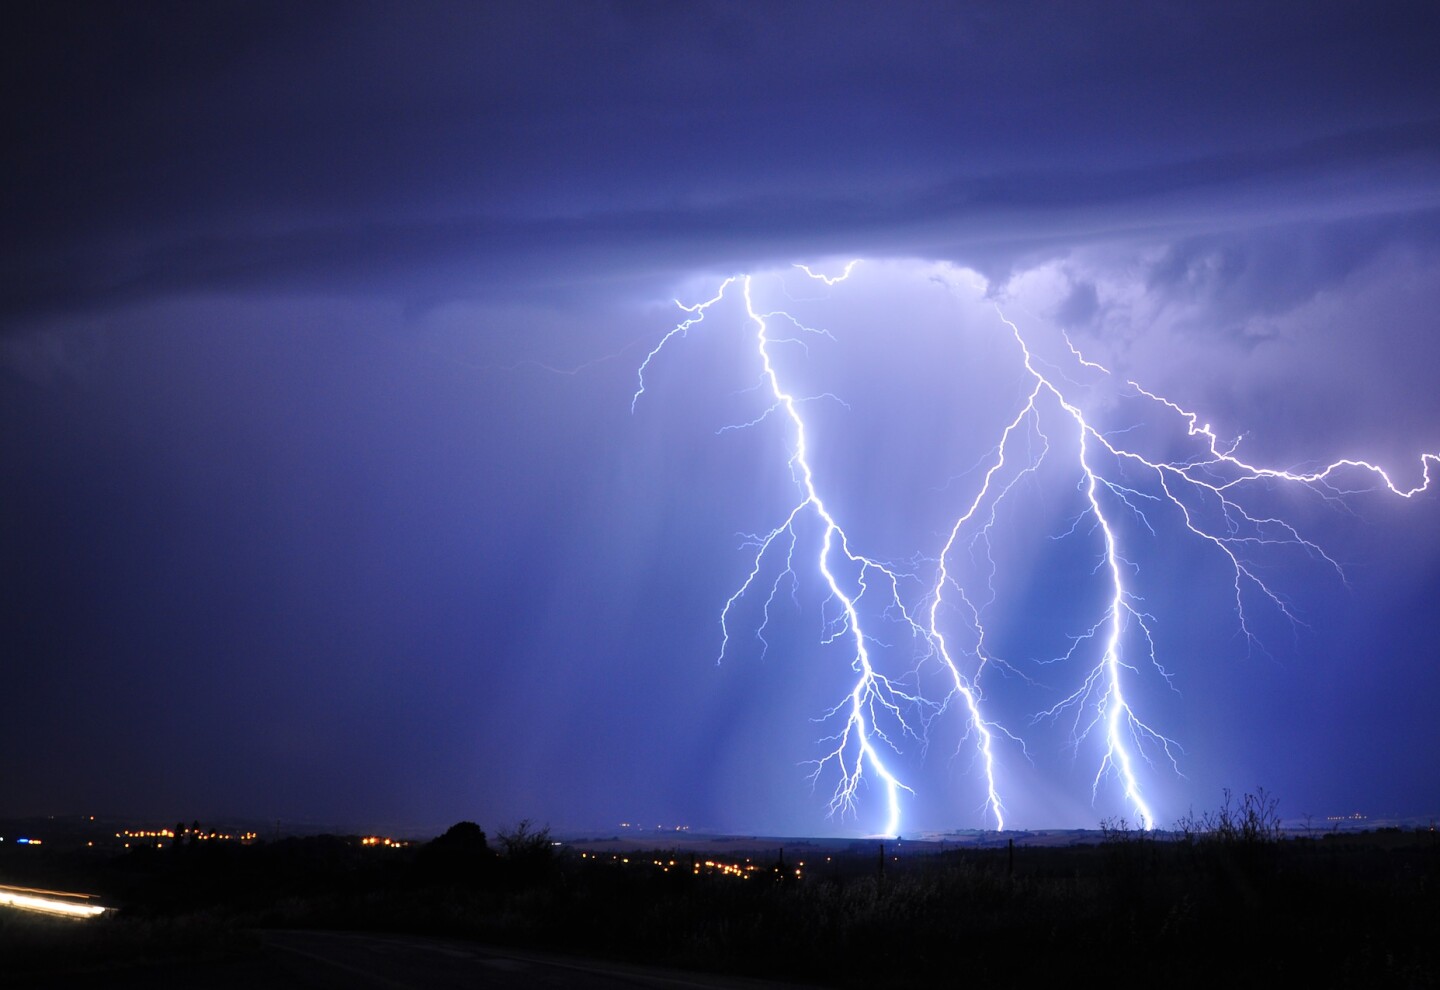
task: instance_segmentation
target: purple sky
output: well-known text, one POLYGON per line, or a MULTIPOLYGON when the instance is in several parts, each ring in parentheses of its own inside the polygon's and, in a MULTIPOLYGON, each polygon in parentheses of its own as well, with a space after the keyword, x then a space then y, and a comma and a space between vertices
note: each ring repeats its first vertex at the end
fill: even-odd
MULTIPOLYGON (((720 609, 750 568, 737 534, 774 527, 792 503, 781 424, 716 434, 763 411, 747 328, 734 304, 657 359, 634 414, 629 407, 643 355, 726 275, 864 258, 851 283, 807 295, 792 274, 766 280, 771 301, 832 330, 786 366, 819 401, 825 483, 866 552, 896 562, 928 554, 1022 392, 994 305, 1051 349, 1064 329, 1086 357, 1197 412, 1253 461, 1289 469, 1365 455, 1416 486, 1422 452, 1440 452, 1440 62, 1440 13, 1430 4, 1110 4, 1088 14, 1069 4, 335 4, 55 3, 24 11, 5 38, 5 264, 0 269, 0 640, 5 678, 0 813, 100 812, 494 826, 526 817, 577 828, 633 820, 757 831, 869 833, 884 822, 877 788, 862 790, 857 816, 826 818, 832 780, 806 781, 849 668, 819 643, 825 611, 809 570, 762 657, 751 638, 717 667, 720 609), (937 295, 936 270, 967 288, 937 295)), ((1202 552, 1161 538, 1137 552, 1174 685, 1144 698, 1179 748, 1179 768, 1145 768, 1159 823, 1262 784, 1289 815, 1440 813, 1440 675, 1431 617, 1440 587, 1440 498, 1356 494, 1342 505, 1274 489, 1262 496, 1344 567, 1285 552, 1262 564, 1303 624, 1254 611, 1262 642, 1248 646, 1202 552)), ((1090 801, 1096 753, 1029 719, 1077 677, 1040 663, 1083 627, 1094 544, 1061 541, 1076 483, 1056 473, 997 538, 1005 596, 991 615, 1004 657, 1026 676, 994 681, 994 704, 1030 751, 1005 757, 1015 826, 1086 825, 1128 811, 1108 781, 1090 801)), ((911 739, 896 758, 915 787, 907 829, 983 825, 973 760, 944 726, 927 750, 911 739)), ((1159 428, 1112 395, 1095 406, 1109 429, 1159 428)))

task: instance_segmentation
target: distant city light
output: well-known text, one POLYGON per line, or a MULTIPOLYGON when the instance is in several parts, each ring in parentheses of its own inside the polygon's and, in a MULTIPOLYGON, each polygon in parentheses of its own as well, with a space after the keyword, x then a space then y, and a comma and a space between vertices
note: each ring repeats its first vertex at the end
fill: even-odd
MULTIPOLYGON (((746 880, 769 871, 777 875, 788 875, 793 872, 793 877, 803 878, 804 861, 800 862, 793 871, 787 870, 782 864, 773 868, 765 868, 747 858, 743 862, 728 862, 712 859, 700 860, 691 855, 688 863, 670 859, 652 859, 647 863, 637 860, 635 865, 657 867, 663 873, 668 873, 672 870, 687 869, 695 876, 706 875, 728 876, 746 880)), ((580 852, 581 860, 603 861, 607 859, 611 865, 631 866, 631 858, 616 853, 607 855, 594 852, 580 852)))
POLYGON ((360 841, 362 846, 371 847, 377 847, 397 849, 403 848, 412 844, 406 841, 398 840, 389 837, 375 836, 364 836, 360 841))

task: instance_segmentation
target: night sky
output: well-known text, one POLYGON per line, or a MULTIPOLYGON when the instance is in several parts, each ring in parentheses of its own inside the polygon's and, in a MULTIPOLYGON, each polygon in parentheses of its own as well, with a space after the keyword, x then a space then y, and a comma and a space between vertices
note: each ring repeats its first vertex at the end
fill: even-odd
MULTIPOLYGON (((810 557, 775 599, 764 650, 753 631, 770 583, 744 602, 722 664, 720 610, 754 566, 744 537, 777 527, 796 500, 785 424, 765 413, 753 334, 736 291, 646 368, 646 392, 631 409, 644 356, 728 275, 751 272, 762 301, 828 332, 779 349, 815 426, 816 474, 860 551, 919 574, 929 566, 1026 392, 1002 312, 1079 388, 1092 381, 1061 336, 1113 374, 1086 394, 1103 429, 1140 441, 1177 423, 1135 399, 1130 379, 1196 413, 1251 462, 1298 471, 1363 456, 1412 489, 1440 437, 1440 8, 1428 3, 861 4, 857 3, 60 3, 12 14, 4 38, 4 265, 0 269, 0 814, 111 813, 441 827, 466 817, 491 828, 526 817, 564 828, 610 828, 622 821, 772 833, 871 834, 884 825, 882 790, 867 776, 852 815, 828 816, 834 766, 809 782, 853 673, 810 557), (851 279, 830 288, 791 264, 833 274, 858 257, 851 279)), ((1224 563, 1157 515, 1123 517, 1167 682, 1133 656, 1136 710, 1175 742, 1175 761, 1140 768, 1159 824, 1264 785, 1287 817, 1440 813, 1440 667, 1433 615, 1440 589, 1440 498, 1435 487, 1406 501, 1354 473, 1327 490, 1257 484, 1253 502, 1323 549, 1255 548, 1255 566, 1296 618, 1246 597, 1254 640, 1243 635, 1224 563)), ((1089 827, 1130 809, 1088 739, 1036 715, 1076 688, 1088 663, 1051 662, 1094 622, 1096 545, 1051 421, 1055 455, 1016 489, 990 540, 993 596, 973 547, 965 554, 1002 666, 985 687, 997 720, 1026 742, 1002 754, 1011 825, 1089 827)), ((937 718, 930 740, 896 737, 907 831, 986 825, 964 725, 937 718)), ((908 646, 895 626, 875 634, 898 673, 908 646)))

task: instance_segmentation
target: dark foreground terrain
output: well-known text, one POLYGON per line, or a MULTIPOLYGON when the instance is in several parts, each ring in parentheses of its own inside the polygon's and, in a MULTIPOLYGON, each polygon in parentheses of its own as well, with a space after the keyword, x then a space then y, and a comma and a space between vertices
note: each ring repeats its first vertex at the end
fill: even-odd
POLYGON ((1392 830, 1284 839, 1275 830, 1211 830, 1162 839, 1112 827, 1098 844, 1060 848, 884 850, 876 842, 806 857, 772 848, 723 862, 675 850, 627 856, 553 844, 546 833, 520 830, 491 845, 474 825, 461 825, 429 844, 382 851, 339 836, 99 852, 88 849, 0 855, 0 881, 95 891, 118 909, 94 921, 57 920, 0 910, 0 953, 8 986, 246 986, 730 986, 749 978, 834 987, 920 987, 962 977, 973 986, 1027 985, 1103 973, 1109 981, 1154 981, 1164 986, 1440 986, 1440 839, 1433 830, 1392 830))

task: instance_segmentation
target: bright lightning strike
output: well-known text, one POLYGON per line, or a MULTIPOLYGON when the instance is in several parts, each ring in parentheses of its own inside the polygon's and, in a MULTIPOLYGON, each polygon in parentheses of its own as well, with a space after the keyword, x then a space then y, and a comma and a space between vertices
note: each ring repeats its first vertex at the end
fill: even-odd
MULTIPOLYGON (((781 429, 794 496, 767 531, 750 536, 747 572, 719 610, 719 661, 731 653, 740 603, 763 595, 756 637, 762 645, 783 585, 814 578, 827 599, 823 646, 840 649, 850 672, 848 692, 820 714, 832 727, 812 765, 811 782, 834 781, 827 807, 837 817, 857 812, 863 786, 876 783, 885 800, 884 834, 899 833, 904 802, 916 793, 897 769, 906 750, 923 751, 940 720, 958 717, 960 745, 979 784, 979 811, 996 830, 1006 828, 1005 792, 1017 786, 1016 767, 1029 758, 1021 735, 991 716, 986 682, 1021 672, 992 647, 997 592, 994 544, 1018 493, 1066 477, 1076 496, 1071 523, 1054 538, 1078 541, 1094 559, 1090 579, 1097 608, 1058 657, 1034 662, 1045 669, 1080 670, 1076 685, 1032 716, 1032 723, 1063 721, 1074 750, 1090 744, 1098 755, 1089 786, 1092 801, 1112 785, 1143 828, 1158 824, 1145 782, 1157 768, 1179 774, 1178 745, 1139 709, 1134 690, 1148 676, 1172 687, 1172 676, 1157 656, 1154 619, 1142 604, 1147 587, 1133 558, 1139 533, 1186 541, 1221 562, 1241 635, 1254 642, 1251 610, 1261 604, 1293 623, 1297 615, 1260 566, 1279 552, 1297 551, 1340 573, 1338 563, 1284 518, 1256 507, 1275 484, 1310 489, 1329 501, 1377 489, 1408 499, 1429 490, 1440 453, 1421 456, 1422 481, 1406 488, 1369 460, 1343 459, 1307 473, 1250 464, 1187 409, 1132 382, 1118 383, 1104 366, 1086 359, 1068 338, 1048 355, 997 309, 992 322, 1018 390, 967 494, 954 499, 950 521, 904 565, 862 553, 833 506, 836 480, 819 471, 807 403, 822 396, 801 392, 780 351, 831 334, 757 302, 757 275, 726 278, 706 301, 680 306, 686 315, 646 354, 638 369, 632 412, 646 392, 647 374, 669 344, 690 334, 734 292, 743 306, 742 322, 760 374, 756 390, 766 401, 753 418, 721 429, 781 429), (1124 429, 1103 431, 1087 406, 1098 392, 1136 418, 1124 429), (900 630, 914 647, 903 664, 879 637, 880 627, 900 630), (1155 422, 1171 432, 1163 443, 1152 436, 1155 422)), ((827 291, 844 291, 857 261, 833 276, 793 266, 827 291)), ((920 456, 932 461, 943 445, 931 442, 920 456)))
MULTIPOLYGON (((786 389, 773 361, 769 321, 777 315, 758 312, 753 301, 751 275, 738 278, 766 385, 774 402, 760 418, 782 411, 791 431, 790 469, 800 497, 779 524, 757 539, 751 571, 721 610, 722 661, 729 643, 731 608, 751 591, 767 558, 785 548, 785 574, 792 573, 800 516, 810 514, 822 527, 814 564, 840 611, 833 637, 845 637, 853 646, 852 666, 857 676, 848 697, 830 712, 840 716, 840 729, 829 741, 834 747, 816 763, 813 778, 818 779, 832 762, 840 777, 829 804, 832 814, 854 810, 857 791, 867 772, 875 775, 883 785, 889 811, 884 832, 895 835, 900 827, 900 792, 908 790, 887 767, 882 749, 896 746, 881 723, 893 719, 903 734, 914 734, 903 710, 917 701, 875 670, 871 660, 870 645, 856 602, 866 593, 872 572, 891 589, 899 608, 895 573, 881 563, 852 552, 847 535, 827 507, 818 488, 808 456, 806 424, 797 397, 786 389), (839 573, 841 563, 849 566, 849 576, 839 573)), ((726 279, 717 294, 703 304, 681 308, 694 315, 667 334, 642 362, 632 408, 644 391, 644 371, 668 341, 692 328, 738 279, 726 279)), ((807 275, 832 285, 844 277, 826 278, 805 270, 807 275)))

